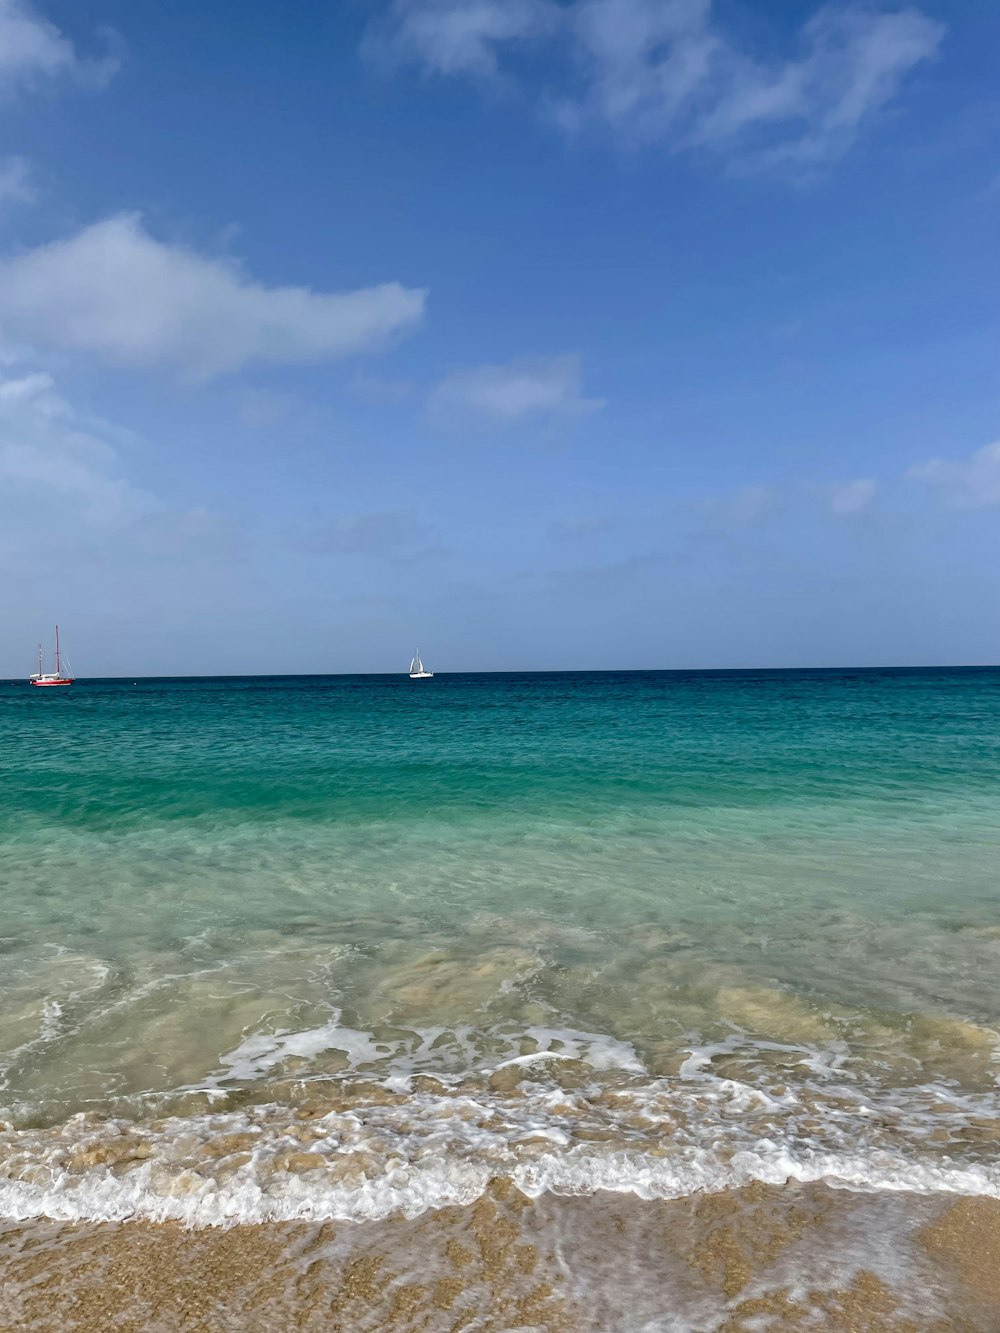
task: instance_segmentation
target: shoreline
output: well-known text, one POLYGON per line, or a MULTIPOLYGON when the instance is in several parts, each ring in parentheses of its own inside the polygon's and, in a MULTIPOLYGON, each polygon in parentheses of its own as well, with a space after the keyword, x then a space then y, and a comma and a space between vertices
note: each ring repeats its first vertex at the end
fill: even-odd
POLYGON ((560 1333, 669 1329, 705 1333, 779 1333, 818 1328, 838 1333, 986 1333, 1000 1323, 1000 1200, 859 1193, 815 1185, 757 1186, 663 1202, 609 1194, 529 1199, 506 1181, 494 1181, 487 1194, 471 1205, 366 1223, 264 1223, 189 1230, 176 1223, 0 1223, 0 1270, 5 1310, 0 1327, 42 1333, 97 1333, 114 1327, 118 1333, 248 1333, 401 1330, 560 1333))

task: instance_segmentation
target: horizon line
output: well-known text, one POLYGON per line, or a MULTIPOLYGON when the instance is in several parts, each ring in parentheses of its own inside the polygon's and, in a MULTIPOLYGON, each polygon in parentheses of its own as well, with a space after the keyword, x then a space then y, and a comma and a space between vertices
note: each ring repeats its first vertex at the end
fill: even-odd
MULTIPOLYGON (((853 672, 971 670, 1000 670, 1000 662, 968 662, 964 663, 931 663, 917 664, 895 663, 856 665, 717 666, 598 668, 518 668, 435 671, 433 677, 509 675, 692 674, 766 672, 853 672)), ((170 680, 333 679, 361 677, 408 679, 407 671, 271 672, 158 673, 138 675, 112 675, 74 676, 74 684, 86 681, 170 680)), ((3 683, 16 684, 26 681, 29 677, 22 675, 0 677, 3 683)))

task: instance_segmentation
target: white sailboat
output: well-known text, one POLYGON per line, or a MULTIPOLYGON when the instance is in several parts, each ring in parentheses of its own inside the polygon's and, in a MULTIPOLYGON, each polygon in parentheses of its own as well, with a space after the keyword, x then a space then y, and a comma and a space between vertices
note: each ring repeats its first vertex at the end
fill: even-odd
POLYGON ((424 666, 420 657, 419 651, 417 651, 411 660, 409 671, 409 675, 411 679, 433 678, 433 672, 427 671, 424 666))

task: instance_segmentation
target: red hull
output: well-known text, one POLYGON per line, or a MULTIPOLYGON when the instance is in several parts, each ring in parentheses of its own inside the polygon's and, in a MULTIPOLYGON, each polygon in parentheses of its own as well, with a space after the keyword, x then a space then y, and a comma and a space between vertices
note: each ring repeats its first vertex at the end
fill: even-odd
POLYGON ((43 664, 43 647, 39 643, 38 650, 38 672, 29 677, 29 683, 34 686, 41 687, 65 687, 74 684, 74 678, 63 676, 60 651, 59 628, 58 623, 55 627, 55 672, 45 672, 43 664))

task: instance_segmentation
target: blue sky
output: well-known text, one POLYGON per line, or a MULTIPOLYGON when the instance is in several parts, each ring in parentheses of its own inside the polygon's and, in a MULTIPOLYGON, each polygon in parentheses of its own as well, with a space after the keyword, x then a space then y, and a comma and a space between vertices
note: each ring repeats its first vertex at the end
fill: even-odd
POLYGON ((22 676, 58 618, 79 674, 402 670, 414 646, 439 670, 997 662, 1000 658, 1000 408, 998 287, 1000 10, 990 1, 789 5, 773 0, 216 0, 0 1, 0 673, 22 676))

